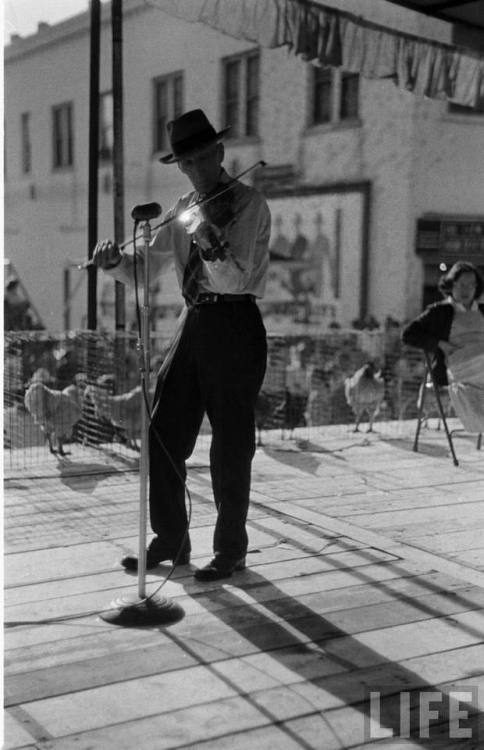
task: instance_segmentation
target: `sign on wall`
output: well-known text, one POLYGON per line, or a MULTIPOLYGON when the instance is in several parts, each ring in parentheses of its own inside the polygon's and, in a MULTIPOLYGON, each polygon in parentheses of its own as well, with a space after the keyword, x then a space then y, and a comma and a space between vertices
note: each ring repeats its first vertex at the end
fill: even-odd
POLYGON ((366 313, 367 295, 367 270, 368 184, 357 186, 347 186, 299 191, 277 195, 267 195, 272 217, 272 228, 270 242, 271 263, 265 297, 265 310, 292 315, 295 322, 317 323, 327 328, 332 322, 346 328, 366 313))
POLYGON ((451 263, 461 260, 466 260, 481 265, 484 258, 484 221, 478 218, 474 219, 464 218, 434 217, 418 219, 417 226, 416 253, 426 260, 438 262, 443 261, 451 263))

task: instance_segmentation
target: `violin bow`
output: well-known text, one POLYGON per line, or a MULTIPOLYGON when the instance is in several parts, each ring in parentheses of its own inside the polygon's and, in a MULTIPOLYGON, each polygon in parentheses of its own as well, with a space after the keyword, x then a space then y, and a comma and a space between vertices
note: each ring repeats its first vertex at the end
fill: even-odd
MULTIPOLYGON (((225 193, 229 191, 232 186, 239 180, 251 171, 258 167, 265 167, 267 163, 263 160, 259 160, 236 176, 230 179, 228 183, 215 193, 200 199, 191 205, 190 206, 190 210, 208 203, 214 200, 225 193)), ((153 229, 154 232, 179 218, 179 214, 174 214, 157 225, 153 229)), ((124 242, 123 244, 119 245, 119 250, 123 250, 131 244, 142 238, 141 234, 124 242)), ((93 260, 90 260, 77 266, 79 270, 82 270, 94 266, 93 260)))

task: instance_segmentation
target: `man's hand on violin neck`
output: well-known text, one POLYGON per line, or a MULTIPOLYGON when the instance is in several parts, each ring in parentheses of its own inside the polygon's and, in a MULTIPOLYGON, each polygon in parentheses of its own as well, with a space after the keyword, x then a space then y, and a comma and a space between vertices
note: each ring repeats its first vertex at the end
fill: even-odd
POLYGON ((93 263, 104 270, 109 270, 119 264, 122 256, 117 244, 108 239, 106 239, 98 242, 95 247, 92 259, 93 263))

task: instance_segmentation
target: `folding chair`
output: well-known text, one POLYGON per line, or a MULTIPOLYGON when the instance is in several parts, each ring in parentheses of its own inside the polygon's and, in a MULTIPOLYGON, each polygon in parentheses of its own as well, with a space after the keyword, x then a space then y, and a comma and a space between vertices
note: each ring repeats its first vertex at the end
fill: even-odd
POLYGON ((422 395, 419 401, 419 405, 417 419, 417 425, 413 447, 413 452, 418 452, 418 442, 423 418, 424 404, 428 386, 428 381, 430 376, 430 382, 435 396, 441 420, 442 420, 452 457, 455 466, 459 465, 455 452, 452 439, 451 432, 449 431, 441 398, 441 394, 442 388, 446 388, 446 386, 441 387, 436 382, 434 374, 432 370, 430 356, 428 352, 424 350, 425 364, 425 369, 422 386, 422 395))
MULTIPOLYGON (((425 397, 429 386, 429 377, 430 379, 430 386, 433 390, 438 407, 439 413, 443 423, 449 445, 455 467, 459 465, 453 445, 452 437, 452 433, 448 428, 445 413, 442 402, 441 395, 443 389, 447 389, 447 386, 440 386, 436 383, 429 354, 425 350, 424 354, 425 358, 425 369, 422 386, 422 395, 419 401, 419 406, 417 418, 417 425, 413 448, 414 452, 418 452, 418 443, 423 417, 425 397)), ((482 443, 482 433, 478 433, 476 449, 480 451, 482 443)))

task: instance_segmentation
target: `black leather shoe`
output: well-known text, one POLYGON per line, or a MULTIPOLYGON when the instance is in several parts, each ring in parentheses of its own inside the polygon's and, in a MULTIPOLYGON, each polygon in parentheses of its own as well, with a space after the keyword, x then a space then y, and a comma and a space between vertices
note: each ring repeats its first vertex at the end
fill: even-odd
POLYGON ((196 570, 194 574, 195 579, 199 581, 213 581, 225 578, 231 577, 234 572, 238 572, 244 570, 246 567, 246 558, 244 557, 234 561, 228 561, 220 557, 216 556, 208 564, 201 568, 196 570))
MULTIPOLYGON (((146 555, 146 568, 151 569, 157 567, 159 563, 168 560, 174 563, 176 558, 177 553, 163 551, 149 548, 146 555)), ((138 555, 127 555, 121 559, 121 564, 125 569, 136 572, 138 569, 138 555)), ((177 565, 187 565, 190 561, 190 552, 181 552, 176 562, 177 565)))

